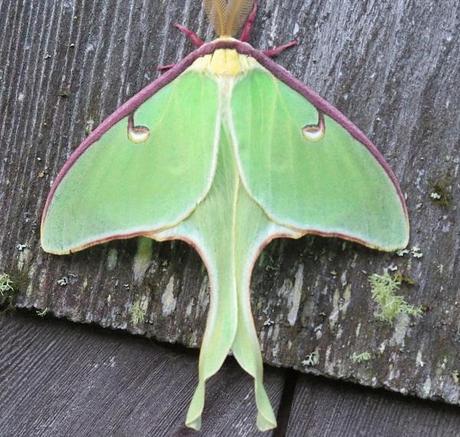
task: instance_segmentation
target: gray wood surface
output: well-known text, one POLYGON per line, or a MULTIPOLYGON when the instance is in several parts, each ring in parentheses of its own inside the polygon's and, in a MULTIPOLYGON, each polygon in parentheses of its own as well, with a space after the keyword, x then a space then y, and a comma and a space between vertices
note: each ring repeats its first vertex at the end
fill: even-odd
MULTIPOLYGON (((169 436, 173 435, 190 436, 196 434, 184 426, 186 412, 192 397, 197 378, 197 354, 166 347, 138 338, 51 320, 42 320, 29 314, 0 317, 0 338, 1 342, 0 367, 0 436, 54 436, 169 436)), ((256 429, 255 422, 256 412, 250 378, 241 376, 241 372, 234 359, 230 359, 209 386, 201 436, 263 436, 256 429)), ((267 368, 268 393, 276 409, 280 400, 283 387, 283 371, 267 368)))
POLYGON ((322 436, 331 436, 350 437, 363 436, 382 437, 386 436, 403 437, 458 437, 460 433, 460 414, 457 407, 426 401, 417 401, 411 398, 380 390, 364 389, 350 383, 328 380, 311 376, 302 376, 298 380, 286 435, 307 437, 322 436))
MULTIPOLYGON (((348 115, 379 146, 400 179, 407 196, 412 225, 411 246, 421 248, 423 258, 378 253, 336 240, 313 238, 273 243, 258 263, 253 279, 253 306, 265 362, 457 404, 460 400, 458 373, 460 369, 460 284, 459 149, 460 122, 458 0, 391 1, 269 0, 263 3, 253 38, 254 46, 264 48, 297 37, 302 44, 280 57, 280 62, 348 115), (423 305, 427 312, 419 320, 402 316, 392 325, 377 320, 368 282, 369 273, 380 273, 390 265, 414 279, 417 285, 400 290, 410 304, 423 305), (368 351, 373 359, 358 365, 353 355, 368 351), (319 363, 310 367, 305 365, 308 356, 316 350, 319 363), (439 202, 431 197, 432 193, 442 194, 439 202)), ((211 36, 198 0, 174 1, 129 0, 121 2, 105 0, 31 0, 16 2, 0 0, 0 271, 10 274, 18 287, 17 307, 48 309, 50 314, 76 321, 97 324, 192 347, 200 344, 208 303, 206 273, 197 255, 182 243, 155 244, 138 251, 138 241, 118 242, 94 248, 73 256, 57 257, 44 254, 39 247, 39 219, 50 184, 65 160, 91 128, 158 75, 156 66, 177 61, 192 48, 170 25, 176 21, 197 30, 202 36, 211 36)))
MULTIPOLYGON (((191 398, 196 376, 197 354, 188 350, 163 345, 125 334, 36 316, 32 313, 0 314, 0 433, 1 437, 124 436, 186 436, 199 435, 183 427, 187 405, 191 398)), ((311 376, 300 376, 288 371, 288 386, 295 389, 291 410, 288 396, 283 396, 283 420, 279 420, 279 429, 265 435, 296 437, 322 436, 327 437, 353 437, 358 436, 403 437, 456 437, 460 428, 459 408, 443 404, 406 398, 400 395, 311 376)), ((262 436, 256 431, 253 418, 255 411, 249 378, 243 377, 237 364, 230 358, 209 389, 201 436, 262 436)), ((267 367, 266 377, 269 395, 275 406, 279 405, 285 374, 283 370, 267 367)))

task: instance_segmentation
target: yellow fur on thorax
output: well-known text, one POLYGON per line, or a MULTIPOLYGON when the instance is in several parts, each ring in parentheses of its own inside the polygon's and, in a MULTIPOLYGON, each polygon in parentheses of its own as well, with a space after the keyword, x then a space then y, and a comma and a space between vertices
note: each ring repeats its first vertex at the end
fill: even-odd
POLYGON ((217 76, 222 76, 235 77, 244 73, 256 67, 257 63, 253 58, 239 54, 235 49, 219 49, 209 55, 207 55, 197 59, 190 68, 196 71, 205 72, 217 76))

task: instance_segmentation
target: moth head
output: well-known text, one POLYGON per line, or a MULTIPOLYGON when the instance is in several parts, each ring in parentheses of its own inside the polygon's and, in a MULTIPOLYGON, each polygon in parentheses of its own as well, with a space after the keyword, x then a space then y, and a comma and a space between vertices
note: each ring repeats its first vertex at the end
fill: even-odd
POLYGON ((221 37, 232 37, 236 36, 248 17, 251 11, 254 6, 255 0, 203 0, 205 9, 210 21, 213 26, 216 33, 221 37))

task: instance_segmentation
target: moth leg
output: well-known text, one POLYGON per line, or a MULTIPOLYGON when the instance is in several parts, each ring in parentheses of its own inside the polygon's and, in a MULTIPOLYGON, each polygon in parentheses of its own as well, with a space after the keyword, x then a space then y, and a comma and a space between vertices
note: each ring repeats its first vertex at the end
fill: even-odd
POLYGON ((204 43, 204 42, 196 33, 184 26, 177 23, 175 23, 174 26, 188 38, 192 43, 195 47, 201 47, 204 43))
POLYGON ((161 65, 157 67, 157 71, 164 72, 165 72, 173 68, 176 64, 170 64, 166 65, 161 65))
POLYGON ((282 52, 299 44, 298 40, 293 40, 285 44, 268 50, 263 51, 263 53, 267 56, 271 58, 279 56, 282 52))
POLYGON ((252 28, 256 19, 258 6, 257 4, 257 0, 254 0, 254 5, 252 10, 245 24, 244 24, 242 32, 240 37, 240 41, 244 42, 248 42, 251 34, 252 28))

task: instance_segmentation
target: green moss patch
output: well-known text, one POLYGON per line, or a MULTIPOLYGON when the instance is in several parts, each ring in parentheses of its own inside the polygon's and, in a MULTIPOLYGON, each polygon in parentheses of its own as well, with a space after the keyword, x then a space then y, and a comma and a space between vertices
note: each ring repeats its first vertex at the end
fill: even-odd
POLYGON ((396 317, 401 314, 406 314, 410 316, 418 317, 422 315, 423 311, 421 307, 416 307, 407 303, 403 297, 396 294, 400 289, 402 284, 403 279, 399 275, 392 276, 387 271, 384 275, 373 274, 369 277, 369 281, 371 288, 372 297, 378 306, 377 318, 388 323, 393 323, 396 317))

